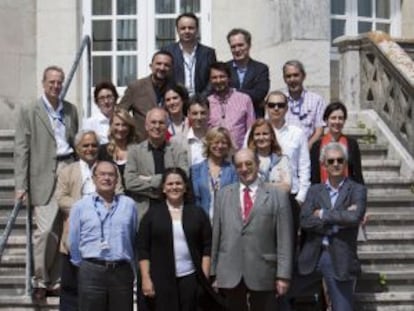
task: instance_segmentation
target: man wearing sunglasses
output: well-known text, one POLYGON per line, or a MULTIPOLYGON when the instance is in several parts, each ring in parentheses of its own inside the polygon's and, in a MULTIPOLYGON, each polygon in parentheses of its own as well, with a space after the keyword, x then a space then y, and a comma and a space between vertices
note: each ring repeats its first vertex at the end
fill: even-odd
POLYGON ((308 140, 309 151, 314 143, 322 136, 324 126, 323 115, 326 105, 325 100, 318 94, 311 92, 304 88, 303 83, 306 77, 306 73, 303 64, 297 60, 290 60, 285 63, 283 67, 283 77, 288 89, 286 94, 288 98, 289 108, 288 112, 286 116, 286 120, 289 125, 295 125, 303 129, 308 140))
MULTIPOLYGON (((320 162, 325 166, 328 173, 328 179, 325 183, 315 184, 310 188, 301 212, 301 227, 306 233, 303 245, 298 260, 298 270, 299 276, 294 279, 289 297, 293 297, 323 277, 327 286, 332 303, 333 310, 350 311, 354 310, 353 305, 353 290, 357 277, 360 272, 360 265, 357 255, 357 245, 358 225, 363 219, 366 210, 367 190, 364 186, 346 178, 345 173, 348 158, 347 153, 343 146, 335 141, 325 146, 321 153, 320 162)), ((290 310, 289 306, 281 310, 290 310)))

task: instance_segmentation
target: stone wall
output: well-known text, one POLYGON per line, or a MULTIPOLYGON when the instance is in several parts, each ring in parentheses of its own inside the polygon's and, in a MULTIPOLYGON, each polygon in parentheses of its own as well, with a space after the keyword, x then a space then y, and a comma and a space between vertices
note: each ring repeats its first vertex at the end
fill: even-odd
POLYGON ((285 61, 292 59, 297 59, 303 61, 307 73, 306 86, 320 93, 328 100, 329 96, 329 51, 330 47, 329 38, 329 15, 330 9, 328 0, 282 0, 278 1, 274 0, 239 0, 236 7, 232 1, 213 1, 212 6, 212 43, 217 49, 217 55, 220 60, 229 60, 231 56, 226 39, 227 32, 233 27, 244 27, 252 33, 253 39, 251 56, 269 65, 272 90, 285 87, 282 76, 282 67, 285 61))
POLYGON ((16 109, 23 103, 32 99, 36 92, 36 42, 35 38, 36 32, 35 7, 35 1, 31 0, 23 0, 19 1, 11 0, 2 0, 0 3, 0 66, 1 70, 0 77, 0 129, 14 128, 16 109))

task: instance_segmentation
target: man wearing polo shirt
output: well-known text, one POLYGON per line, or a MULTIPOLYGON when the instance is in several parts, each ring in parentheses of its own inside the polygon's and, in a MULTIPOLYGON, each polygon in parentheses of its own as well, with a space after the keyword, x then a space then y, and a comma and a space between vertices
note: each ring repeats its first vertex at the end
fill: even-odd
POLYGON ((58 66, 49 66, 44 70, 42 82, 44 93, 36 102, 22 106, 17 118, 15 137, 15 200, 23 200, 28 193, 30 202, 34 207, 34 212, 36 224, 36 230, 34 234, 34 274, 32 282, 33 288, 33 297, 36 301, 43 300, 47 294, 56 294, 60 287, 59 280, 59 269, 60 263, 58 254, 60 233, 62 229, 62 222, 58 214, 58 206, 55 196, 57 175, 61 169, 73 161, 73 141, 78 128, 78 117, 76 107, 68 102, 59 99, 64 79, 64 71, 58 66))
POLYGON ((135 252, 137 225, 137 213, 134 200, 124 195, 116 195, 115 191, 118 177, 116 164, 109 162, 103 161, 96 164, 92 172, 96 190, 94 194, 87 196, 75 203, 70 213, 69 234, 69 245, 72 264, 79 266, 78 282, 79 310, 84 311, 98 311, 133 310, 133 289, 134 273, 132 267, 135 257, 135 252))

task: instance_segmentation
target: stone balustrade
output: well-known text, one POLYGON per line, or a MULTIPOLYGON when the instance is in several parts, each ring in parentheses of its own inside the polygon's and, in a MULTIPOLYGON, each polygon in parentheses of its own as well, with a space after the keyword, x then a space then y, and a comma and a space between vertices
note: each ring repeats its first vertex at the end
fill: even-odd
POLYGON ((340 57, 339 72, 340 76, 339 97, 351 110, 372 109, 376 111, 412 156, 414 155, 414 62, 404 50, 386 34, 381 32, 373 32, 353 37, 342 36, 334 41, 334 45, 338 47, 340 57))

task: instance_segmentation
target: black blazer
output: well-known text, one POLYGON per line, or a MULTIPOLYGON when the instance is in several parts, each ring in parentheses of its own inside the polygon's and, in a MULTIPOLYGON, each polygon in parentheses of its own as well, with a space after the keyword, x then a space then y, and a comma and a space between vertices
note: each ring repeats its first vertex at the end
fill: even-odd
MULTIPOLYGON (((156 294, 155 300, 156 310, 162 310, 179 311, 178 299, 176 284, 175 267, 173 243, 173 233, 171 217, 165 201, 151 205, 148 211, 142 219, 139 226, 138 241, 138 256, 139 260, 150 260, 150 273, 156 294)), ((211 305, 204 306, 205 310, 220 310, 223 303, 220 298, 212 289, 202 271, 201 264, 203 256, 210 256, 211 250, 211 226, 208 217, 202 209, 191 205, 185 205, 183 209, 182 221, 184 232, 200 286, 211 299, 203 299, 211 305)))
MULTIPOLYGON (((195 69, 194 85, 196 93, 201 93, 207 95, 208 91, 209 75, 209 68, 212 63, 216 62, 216 57, 215 50, 199 43, 198 44, 195 55, 196 58, 195 69)), ((174 61, 174 67, 173 69, 175 82, 184 85, 185 83, 184 58, 178 42, 166 46, 161 49, 169 52, 173 55, 174 61)))
POLYGON ((308 192, 304 204, 301 209, 301 227, 305 232, 305 239, 298 258, 298 269, 300 274, 305 275, 312 273, 316 268, 320 256, 323 237, 329 235, 329 252, 332 259, 334 274, 334 278, 340 281, 344 281, 355 279, 360 272, 360 264, 357 255, 357 244, 358 226, 364 217, 366 208, 367 192, 366 187, 347 178, 340 189, 334 208, 332 208, 328 190, 324 184, 318 184, 312 185, 308 192), (312 214, 317 209, 322 209, 324 210, 322 219, 312 214), (328 234, 334 224, 340 226, 338 233, 328 234), (346 209, 353 204, 357 206, 356 210, 352 211, 346 209))
MULTIPOLYGON (((364 181, 362 173, 361 158, 360 150, 358 144, 356 140, 350 137, 346 136, 348 143, 348 160, 349 178, 360 184, 364 184, 364 181)), ((321 183, 320 168, 320 160, 319 162, 321 143, 321 138, 313 144, 310 152, 311 168, 311 184, 321 183)))
POLYGON ((270 87, 269 73, 269 69, 267 65, 263 63, 250 59, 247 65, 247 70, 244 79, 243 84, 240 83, 237 73, 237 68, 233 66, 233 60, 228 61, 227 64, 230 66, 232 74, 231 79, 231 86, 244 93, 250 96, 254 106, 256 114, 256 117, 264 117, 264 99, 268 92, 270 87))

